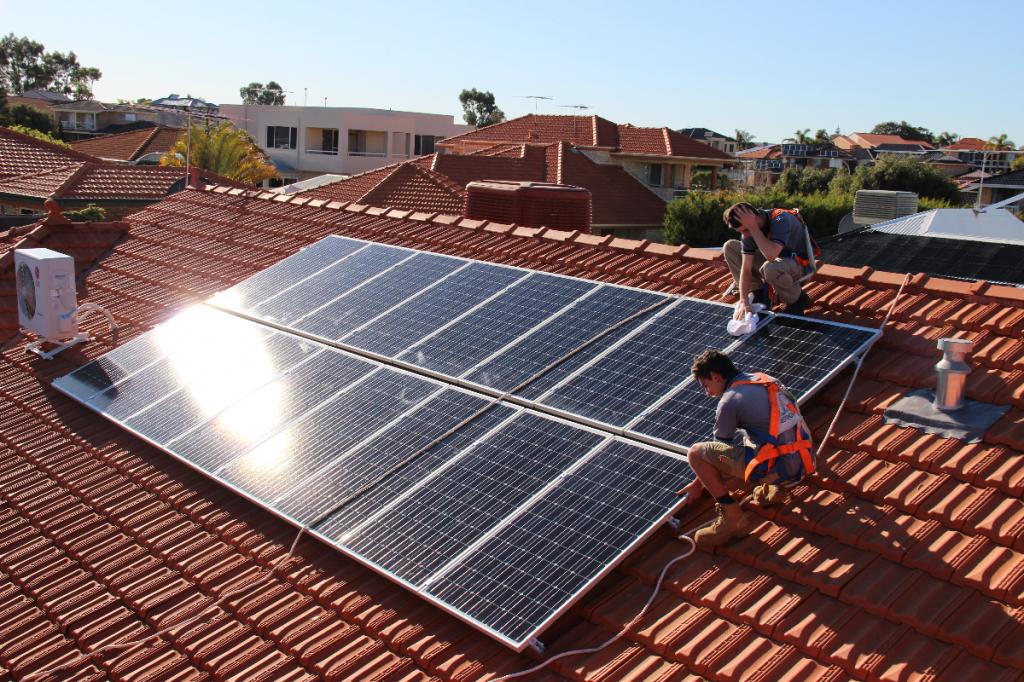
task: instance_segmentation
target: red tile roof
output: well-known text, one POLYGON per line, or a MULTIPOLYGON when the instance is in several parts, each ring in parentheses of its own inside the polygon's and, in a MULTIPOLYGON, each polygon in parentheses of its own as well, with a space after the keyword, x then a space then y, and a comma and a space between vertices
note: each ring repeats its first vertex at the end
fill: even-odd
MULTIPOLYGON (((1016 680, 1024 669, 1024 289, 914 276, 894 311, 891 326, 867 360, 818 473, 797 488, 788 508, 749 508, 755 524, 750 536, 714 553, 699 551, 672 569, 649 614, 602 652, 565 658, 534 679, 787 680, 891 679, 1016 680), (967 396, 1010 407, 975 446, 882 422, 881 410, 907 390, 933 384, 934 339, 953 334, 975 339, 967 396)), ((47 362, 26 356, 18 339, 4 346, 0 362, 0 665, 16 677, 74 661, 59 677, 157 679, 311 679, 470 680, 511 672, 533 664, 382 578, 307 538, 275 573, 269 567, 286 554, 297 530, 55 392, 48 381, 110 348, 97 341, 47 362), (198 615, 203 617, 146 644, 79 661, 76 653, 109 643, 142 638, 198 615)), ((322 202, 221 189, 181 192, 130 217, 125 238, 80 279, 79 298, 106 306, 123 326, 121 342, 330 233, 719 300, 729 277, 719 255, 708 251, 562 232, 516 228, 357 207, 322 207, 322 202)), ((666 530, 656 534, 545 634, 549 654, 604 641, 634 616, 664 564, 686 548, 666 530)), ((879 324, 903 276, 825 265, 810 286, 814 315, 879 324)), ((809 403, 805 417, 820 440, 849 378, 846 372, 809 403)), ((685 529, 710 516, 707 500, 680 519, 685 529)), ((13 307, 10 266, 0 269, 4 310, 13 307)), ((58 234, 40 237, 39 245, 60 247, 58 234)))
POLYGON ((302 192, 299 196, 429 212, 461 214, 466 186, 472 181, 495 180, 547 182, 583 187, 591 191, 594 226, 661 226, 666 203, 619 166, 597 163, 567 143, 558 144, 496 145, 468 155, 437 154, 372 171, 302 192))
POLYGON ((942 148, 946 150, 963 150, 967 151, 976 150, 982 150, 986 148, 988 144, 988 142, 979 138, 971 138, 962 138, 958 141, 942 148))
POLYGON ((82 140, 72 143, 74 149, 103 159, 127 161, 134 161, 149 154, 164 154, 172 148, 184 131, 176 128, 160 127, 152 127, 121 133, 101 136, 82 140))
MULTIPOLYGON (((184 167, 129 166, 113 163, 91 162, 78 162, 46 171, 7 178, 0 181, 0 195, 36 201, 50 197, 62 200, 108 202, 131 201, 156 201, 183 187, 185 180, 184 167)), ((237 184, 218 175, 200 170, 200 179, 237 184)))
POLYGON ((148 166, 130 166, 84 162, 80 162, 49 171, 9 178, 0 182, 0 195, 13 195, 40 198, 52 196, 59 199, 86 200, 156 200, 168 195, 176 184, 182 184, 184 179, 184 168, 164 168, 148 166))
POLYGON ((597 147, 628 155, 651 155, 726 161, 733 159, 730 155, 667 128, 636 127, 630 124, 617 124, 597 116, 567 116, 534 114, 464 133, 442 141, 439 145, 455 147, 465 143, 479 144, 522 143, 549 143, 566 142, 579 147, 597 147))
POLYGON ((0 126, 0 179, 59 168, 75 162, 90 161, 99 160, 88 154, 40 140, 0 126))
POLYGON ((921 146, 926 149, 930 149, 935 148, 931 144, 923 140, 912 140, 904 138, 898 135, 886 134, 859 133, 852 133, 869 144, 871 147, 875 147, 886 144, 916 144, 921 146))

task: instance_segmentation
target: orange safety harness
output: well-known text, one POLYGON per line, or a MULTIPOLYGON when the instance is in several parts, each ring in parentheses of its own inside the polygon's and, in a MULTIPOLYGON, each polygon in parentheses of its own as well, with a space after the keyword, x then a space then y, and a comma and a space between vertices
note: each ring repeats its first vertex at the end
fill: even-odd
POLYGON ((812 445, 809 435, 803 427, 803 421, 796 403, 786 393, 778 381, 765 373, 753 373, 750 380, 740 380, 732 382, 731 386, 754 385, 764 386, 768 393, 770 408, 769 431, 764 433, 756 429, 747 429, 748 432, 764 441, 746 467, 743 480, 749 480, 751 473, 761 464, 767 461, 769 472, 776 458, 796 452, 800 454, 805 474, 813 472, 815 468, 812 453, 812 445), (780 429, 782 418, 781 409, 787 410, 795 420, 796 436, 794 442, 783 444, 779 443, 780 429))
MULTIPOLYGON (((805 230, 815 261, 819 261, 821 257, 821 250, 811 234, 798 209, 793 209, 775 208, 770 211, 769 220, 773 220, 783 213, 787 213, 792 215, 797 218, 805 230)), ((794 252, 792 255, 796 262, 805 268, 811 267, 812 263, 811 259, 807 257, 803 257, 794 252)))

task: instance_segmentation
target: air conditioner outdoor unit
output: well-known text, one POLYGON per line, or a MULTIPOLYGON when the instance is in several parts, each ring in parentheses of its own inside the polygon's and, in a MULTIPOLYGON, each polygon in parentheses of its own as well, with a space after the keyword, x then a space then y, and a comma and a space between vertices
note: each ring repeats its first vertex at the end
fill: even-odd
POLYGON ((98 311, 106 316, 112 332, 116 332, 114 321, 108 312, 94 304, 77 305, 74 259, 68 255, 44 248, 16 249, 14 253, 19 322, 20 327, 37 338, 26 346, 27 352, 32 352, 46 359, 50 359, 57 353, 76 344, 89 340, 89 335, 78 330, 79 313, 98 311), (43 344, 58 344, 48 351, 43 351, 43 344))
POLYGON ((859 190, 856 194, 853 215, 854 223, 858 225, 871 225, 881 222, 913 214, 918 211, 918 195, 913 192, 881 190, 859 190))

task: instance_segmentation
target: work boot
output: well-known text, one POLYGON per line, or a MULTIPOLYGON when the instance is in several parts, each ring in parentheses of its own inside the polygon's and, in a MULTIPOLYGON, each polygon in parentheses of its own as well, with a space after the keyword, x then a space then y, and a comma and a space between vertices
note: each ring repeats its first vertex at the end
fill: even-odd
POLYGON ((792 498, 788 491, 784 488, 778 485, 770 483, 762 483, 754 488, 751 499, 754 504, 764 507, 782 504, 789 504, 792 498))
POLYGON ((700 548, 709 549, 720 545, 731 539, 746 533, 750 526, 750 522, 738 503, 716 504, 717 518, 709 524, 698 530, 694 535, 694 541, 700 548))
POLYGON ((804 315, 805 309, 810 304, 810 300, 805 292, 801 291, 800 295, 796 301, 787 305, 785 311, 787 314, 796 315, 804 315))

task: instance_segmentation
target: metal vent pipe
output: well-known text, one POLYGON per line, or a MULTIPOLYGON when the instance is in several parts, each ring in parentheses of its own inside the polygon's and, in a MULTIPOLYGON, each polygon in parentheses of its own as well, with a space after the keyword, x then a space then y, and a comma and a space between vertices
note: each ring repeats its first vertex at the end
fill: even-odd
POLYGON ((965 357, 973 348, 973 342, 965 339, 951 338, 943 338, 938 341, 938 347, 944 354, 943 358, 935 365, 937 379, 934 404, 937 409, 945 411, 953 411, 962 407, 966 381, 971 369, 965 361, 965 357))

